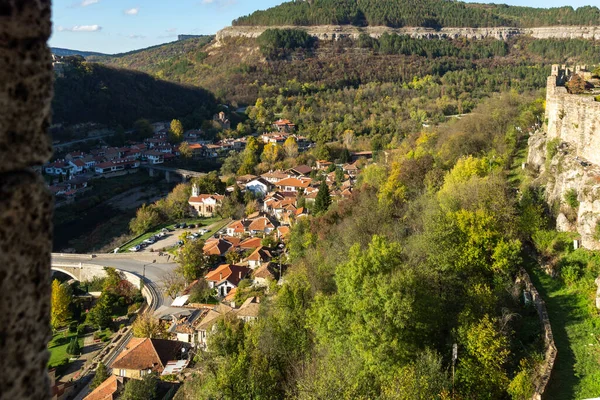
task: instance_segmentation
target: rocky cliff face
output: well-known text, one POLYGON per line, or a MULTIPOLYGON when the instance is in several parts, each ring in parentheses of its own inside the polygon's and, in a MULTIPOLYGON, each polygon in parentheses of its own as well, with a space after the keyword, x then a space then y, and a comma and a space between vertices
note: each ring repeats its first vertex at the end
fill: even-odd
POLYGON ((505 40, 515 36, 528 35, 538 39, 555 38, 566 38, 571 39, 578 38, 595 39, 600 40, 600 26, 561 26, 530 28, 498 27, 494 28, 443 28, 439 30, 418 27, 412 28, 394 28, 379 26, 358 27, 347 25, 339 26, 326 25, 322 26, 280 26, 276 27, 258 26, 234 26, 225 28, 216 34, 217 42, 229 37, 241 37, 256 38, 267 29, 272 28, 289 29, 301 29, 321 40, 329 40, 347 37, 357 39, 362 32, 378 39, 384 32, 406 35, 416 38, 441 39, 448 38, 454 39, 462 37, 473 39, 493 38, 500 40, 505 40))
POLYGON ((591 249, 600 249, 600 242, 596 238, 596 227, 600 220, 600 103, 593 102, 593 98, 568 94, 564 87, 556 87, 556 76, 551 76, 548 81, 546 105, 546 123, 543 129, 530 137, 529 146, 528 164, 537 174, 539 183, 545 186, 546 200, 557 213, 557 230, 575 232, 581 234, 581 242, 584 247, 591 249), (577 195, 578 206, 569 205, 565 198, 568 193, 577 195))

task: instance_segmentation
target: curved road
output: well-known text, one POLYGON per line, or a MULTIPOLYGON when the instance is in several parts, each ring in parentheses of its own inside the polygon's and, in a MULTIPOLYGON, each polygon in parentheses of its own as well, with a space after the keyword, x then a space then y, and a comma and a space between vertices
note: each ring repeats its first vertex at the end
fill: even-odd
POLYGON ((52 254, 52 263, 66 263, 81 262, 85 264, 92 264, 107 267, 113 267, 120 270, 129 272, 140 276, 144 276, 144 283, 152 288, 157 295, 156 303, 151 305, 152 309, 156 310, 162 306, 169 306, 172 301, 168 296, 164 296, 161 283, 165 274, 174 271, 177 266, 177 263, 171 262, 173 258, 168 259, 157 255, 155 258, 156 262, 152 263, 153 259, 147 256, 137 259, 133 257, 103 257, 100 255, 94 258, 88 258, 82 255, 56 254, 52 254))

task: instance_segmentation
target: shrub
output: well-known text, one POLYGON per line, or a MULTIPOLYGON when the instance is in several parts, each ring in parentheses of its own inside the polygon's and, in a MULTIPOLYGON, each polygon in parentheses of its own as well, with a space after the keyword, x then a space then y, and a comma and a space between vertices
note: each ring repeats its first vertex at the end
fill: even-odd
POLYGON ((70 333, 74 333, 77 332, 78 326, 78 325, 77 321, 74 321, 69 324, 69 328, 68 328, 70 333))
POLYGON ((547 142, 546 147, 546 151, 547 159, 550 160, 554 158, 558 152, 558 146, 560 143, 560 139, 556 138, 547 142))
POLYGON ((594 236, 594 239, 600 241, 600 219, 596 224, 594 236))
POLYGON ((567 286, 571 286, 578 280, 580 276, 580 272, 579 268, 575 265, 566 265, 568 266, 564 266, 561 270, 561 276, 563 280, 567 286))
POLYGON ((564 198, 565 202, 573 209, 575 209, 579 206, 578 195, 576 189, 570 189, 565 193, 564 198))

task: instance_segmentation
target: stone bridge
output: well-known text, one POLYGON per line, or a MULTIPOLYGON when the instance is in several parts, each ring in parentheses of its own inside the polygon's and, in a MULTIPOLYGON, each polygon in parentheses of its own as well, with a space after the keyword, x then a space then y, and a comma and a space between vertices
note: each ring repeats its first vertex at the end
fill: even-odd
POLYGON ((161 165, 156 165, 146 164, 141 166, 149 171, 149 175, 153 177, 159 174, 164 174, 167 182, 171 182, 174 175, 180 176, 183 181, 185 182, 194 177, 202 177, 206 175, 206 173, 188 170, 177 168, 166 167, 161 165))

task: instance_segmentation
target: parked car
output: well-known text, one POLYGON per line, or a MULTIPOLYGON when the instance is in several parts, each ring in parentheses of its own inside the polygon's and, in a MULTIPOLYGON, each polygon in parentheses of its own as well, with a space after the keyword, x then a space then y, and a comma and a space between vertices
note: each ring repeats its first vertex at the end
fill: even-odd
POLYGON ((181 246, 185 243, 181 240, 179 240, 177 243, 178 246, 181 246))
POLYGON ((148 245, 153 244, 157 241, 156 240, 154 237, 150 237, 152 238, 148 238, 142 242, 148 245))
POLYGON ((193 229, 194 228, 197 226, 194 224, 189 224, 188 227, 189 228, 193 229))
POLYGON ((180 228, 186 228, 187 226, 187 225, 185 222, 180 224, 180 228))
POLYGON ((166 228, 161 229, 161 233, 167 233, 172 231, 171 229, 164 227, 166 228))
POLYGON ((193 233, 191 236, 194 238, 197 238, 201 235, 198 233, 193 233))
POLYGON ((134 246, 130 248, 129 247, 129 251, 133 252, 137 252, 141 250, 141 246, 139 245, 135 245, 137 246, 134 246))
POLYGON ((161 232, 156 235, 156 238, 159 239, 160 239, 166 236, 166 233, 161 231, 161 232))
POLYGON ((208 229, 204 228, 203 228, 199 230, 200 235, 204 235, 208 233, 209 232, 208 229))

